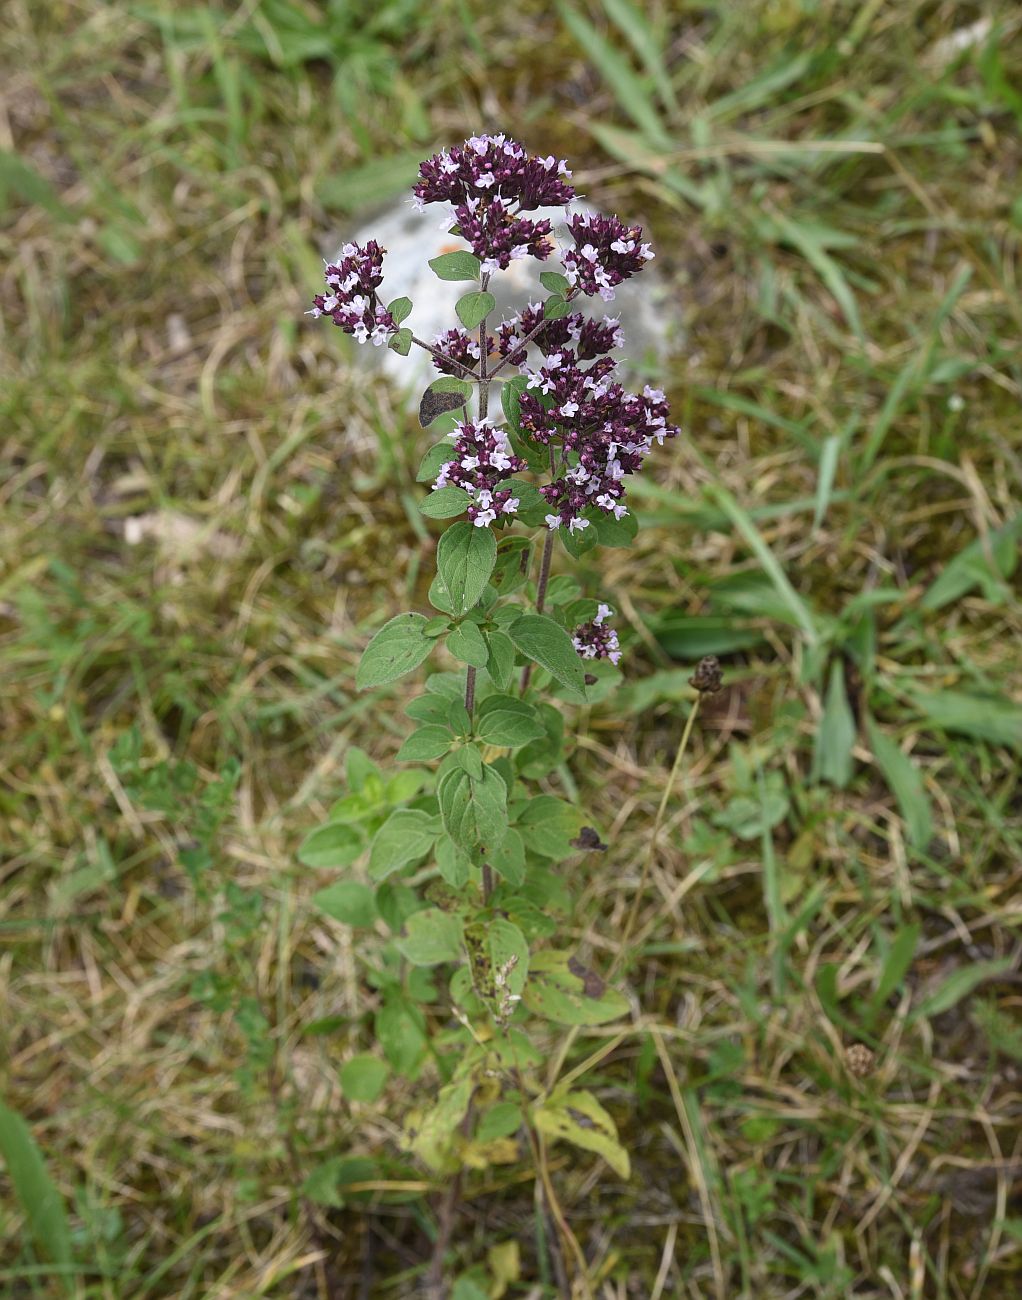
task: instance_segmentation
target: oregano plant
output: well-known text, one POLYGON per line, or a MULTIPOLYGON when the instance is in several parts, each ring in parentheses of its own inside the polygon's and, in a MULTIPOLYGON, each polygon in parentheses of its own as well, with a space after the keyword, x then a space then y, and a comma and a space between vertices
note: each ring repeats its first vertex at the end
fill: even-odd
POLYGON ((654 255, 639 226, 577 208, 567 163, 530 154, 504 135, 482 135, 423 161, 414 190, 415 206, 443 209, 443 226, 468 246, 429 262, 439 279, 466 283, 451 329, 427 341, 412 332, 413 303, 381 296, 384 250, 375 242, 345 245, 312 309, 362 343, 428 351, 439 376, 420 398, 420 424, 454 423, 421 461, 422 514, 442 523, 427 610, 402 612, 381 627, 363 652, 355 680, 360 691, 383 687, 431 662, 423 691, 405 706, 410 728, 388 776, 356 749, 348 757, 349 789, 300 848, 303 863, 344 871, 314 898, 321 910, 348 926, 390 935, 370 975, 378 999, 373 1022, 380 1053, 365 1053, 346 1065, 341 1082, 355 1100, 375 1099, 393 1073, 418 1085, 418 1100, 406 1118, 404 1145, 446 1188, 430 1274, 439 1294, 446 1294, 448 1250, 463 1172, 515 1160, 523 1150, 535 1161, 558 1279, 583 1264, 547 1169, 546 1148, 561 1142, 601 1156, 622 1179, 630 1163, 610 1114, 575 1072, 562 1084, 551 1070, 551 1024, 572 1032, 626 1015, 628 1000, 576 954, 559 930, 570 909, 571 864, 582 854, 606 849, 588 811, 577 806, 565 764, 565 738, 581 705, 604 698, 619 679, 620 648, 611 606, 567 573, 551 576, 555 547, 574 560, 599 546, 627 547, 637 532, 625 489, 655 447, 677 434, 663 392, 647 385, 639 394, 623 387, 612 352, 623 342, 618 318, 588 316, 578 307, 596 297, 606 301, 654 255), (557 252, 549 218, 525 215, 550 206, 566 207, 570 246, 559 250, 560 269, 540 273, 546 296, 498 323, 491 282, 519 257, 549 263, 557 252))

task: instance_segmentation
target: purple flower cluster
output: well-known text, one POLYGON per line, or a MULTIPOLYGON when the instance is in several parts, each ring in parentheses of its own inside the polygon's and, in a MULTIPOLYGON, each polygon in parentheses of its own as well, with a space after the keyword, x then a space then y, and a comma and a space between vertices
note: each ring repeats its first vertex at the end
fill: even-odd
POLYGON ((612 664, 617 665, 621 657, 617 632, 612 628, 605 625, 605 620, 613 615, 613 611, 608 605, 601 603, 596 616, 592 621, 581 625, 576 628, 572 638, 574 647, 580 656, 585 659, 595 659, 608 658, 612 664))
MULTIPOLYGON (((571 362, 590 360, 609 352, 623 343, 624 337, 618 318, 604 317, 602 321, 587 318, 581 313, 572 313, 567 316, 549 321, 531 340, 545 356, 558 351, 571 362)), ((501 323, 498 331, 500 353, 517 366, 524 366, 527 349, 520 345, 543 322, 543 303, 530 303, 521 313, 501 323)))
POLYGON ((598 294, 606 301, 613 300, 615 287, 640 270, 646 262, 655 256, 649 244, 641 242, 642 228, 638 226, 627 227, 616 217, 606 217, 596 214, 573 216, 568 228, 576 247, 561 254, 566 279, 588 296, 598 294))
POLYGON ((502 134, 476 136, 423 162, 413 191, 415 205, 420 212, 428 203, 449 203, 453 210, 453 231, 468 241, 486 272, 507 268, 511 261, 530 254, 543 261, 553 252, 550 219, 529 220, 519 214, 542 207, 565 205, 575 197, 574 189, 564 178, 571 175, 563 159, 530 157, 521 145, 502 134))
MULTIPOLYGON (((480 346, 477 338, 460 328, 452 328, 432 339, 432 347, 436 350, 433 355, 433 364, 442 373, 459 376, 466 370, 475 370, 480 359, 480 346)), ((492 336, 487 337, 488 354, 497 344, 492 336)))
POLYGON ((557 443, 562 449, 562 474, 539 490, 551 507, 545 521, 552 530, 565 524, 572 533, 590 526, 583 512, 591 507, 620 519, 629 512, 624 504, 625 478, 639 470, 654 444, 679 434, 677 427, 668 423, 669 410, 664 393, 647 385, 641 395, 630 393, 612 379, 615 363, 611 357, 601 357, 586 369, 578 366, 570 349, 551 353, 540 368, 529 373, 528 389, 519 396, 521 428, 543 446, 557 443))
POLYGON ((499 515, 514 515, 520 503, 509 488, 498 488, 499 484, 526 467, 525 463, 510 450, 506 434, 502 429, 495 428, 489 419, 459 424, 449 436, 454 441, 453 458, 442 466, 433 485, 434 491, 449 485, 464 488, 475 500, 466 509, 467 516, 478 528, 494 523, 499 515))
POLYGON ((377 291, 382 281, 382 263, 385 252, 376 241, 368 241, 364 249, 353 243, 344 244, 341 261, 337 264, 327 264, 325 271, 327 293, 314 296, 314 305, 309 314, 316 318, 328 315, 334 323, 361 343, 369 341, 378 346, 386 342, 398 329, 397 323, 378 299, 377 291))

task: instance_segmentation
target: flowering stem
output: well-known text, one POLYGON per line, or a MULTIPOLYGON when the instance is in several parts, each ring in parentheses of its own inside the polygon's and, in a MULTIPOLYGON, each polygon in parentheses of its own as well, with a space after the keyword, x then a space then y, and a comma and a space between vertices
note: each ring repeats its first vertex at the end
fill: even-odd
POLYGON ((421 348, 427 351, 438 361, 446 365, 451 365, 457 367, 467 381, 476 382, 478 378, 475 371, 456 360, 443 354, 440 350, 414 335, 411 341, 421 348))
MULTIPOLYGON (((554 532, 551 528, 546 533, 541 560, 540 571, 537 589, 537 599, 536 608, 539 615, 543 612, 549 578, 554 540, 554 532)), ((523 669, 521 680, 521 692, 523 696, 528 688, 532 670, 532 665, 530 661, 523 669)), ((552 476, 556 475, 554 446, 551 444, 549 452, 550 460, 550 470, 552 476)))
MULTIPOLYGON (((512 362, 513 358, 521 356, 524 360, 524 354, 528 344, 550 323, 547 319, 543 319, 525 337, 517 347, 500 361, 494 368, 490 377, 494 377, 503 369, 512 362)), ((575 289, 566 296, 566 301, 572 300, 577 294, 579 290, 575 289)))
POLYGON ((468 666, 466 675, 465 706, 467 711, 471 717, 474 707, 476 676, 476 667, 468 666))

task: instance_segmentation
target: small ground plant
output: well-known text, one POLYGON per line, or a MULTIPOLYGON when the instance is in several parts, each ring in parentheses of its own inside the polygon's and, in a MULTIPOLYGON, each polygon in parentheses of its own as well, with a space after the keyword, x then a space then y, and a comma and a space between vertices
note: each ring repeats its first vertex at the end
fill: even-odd
POLYGON ((438 541, 436 574, 428 593, 435 613, 402 612, 379 629, 362 656, 355 679, 360 690, 380 688, 444 653, 461 668, 433 672, 407 709, 412 729, 397 754, 399 773, 387 778, 356 754, 349 765, 350 789, 302 846, 302 860, 315 865, 353 863, 368 849, 368 883, 347 875, 315 896, 323 911, 354 928, 386 923, 393 935, 370 978, 382 997, 374 1028, 386 1061, 367 1053, 345 1066, 345 1087, 356 1096, 376 1096, 389 1069, 426 1085, 404 1129, 407 1148, 449 1184, 432 1271, 435 1287, 445 1289, 444 1259, 462 1171, 517 1159, 517 1135, 524 1134, 540 1174, 547 1213, 561 1233, 557 1267, 563 1279, 577 1249, 546 1172, 545 1144, 564 1141, 603 1157, 619 1176, 628 1177, 629 1161, 611 1117, 592 1092, 543 1070, 548 1037, 536 1025, 593 1026, 625 1015, 629 1002, 565 944, 556 919, 570 911, 570 861, 605 848, 589 814, 557 793, 571 706, 603 698, 619 679, 620 648, 611 607, 568 576, 550 577, 556 543, 574 559, 599 545, 627 547, 637 530, 624 490, 654 448, 675 435, 664 393, 647 385, 639 395, 619 383, 612 351, 623 341, 618 318, 590 319, 574 306, 585 298, 613 299, 615 288, 654 257, 639 228, 597 213, 572 211, 575 196, 566 162, 529 155, 518 143, 499 135, 475 137, 420 164, 415 206, 443 208, 443 226, 471 246, 429 262, 439 279, 473 282, 455 308, 461 324, 426 342, 406 325, 412 302, 381 299, 384 251, 377 243, 346 244, 312 310, 363 343, 428 350, 441 376, 421 396, 422 427, 460 412, 452 430, 425 454, 418 479, 432 486, 420 505, 424 516, 450 522, 438 541), (522 256, 547 262, 555 252, 550 218, 525 214, 564 205, 572 246, 560 251, 561 271, 542 272, 548 296, 493 327, 492 278, 522 256), (423 1004, 449 1004, 450 1016, 425 1016, 423 1004))

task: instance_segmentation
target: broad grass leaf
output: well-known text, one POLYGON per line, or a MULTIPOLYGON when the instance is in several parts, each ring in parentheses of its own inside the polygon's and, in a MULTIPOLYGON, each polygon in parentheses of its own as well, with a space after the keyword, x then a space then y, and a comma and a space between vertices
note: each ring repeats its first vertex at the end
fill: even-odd
POLYGON ((852 751, 856 737, 856 727, 847 696, 843 663, 838 659, 832 661, 824 709, 817 731, 813 762, 813 778, 817 781, 824 781, 842 789, 848 785, 852 777, 854 766, 852 751))
POLYGON ((900 928, 895 935, 888 950, 875 991, 868 1004, 868 1016, 871 1021, 879 1012, 892 994, 900 987, 911 966, 921 934, 921 928, 917 922, 900 928))
POLYGON ((403 613, 390 620, 377 632, 364 651, 356 673, 356 688, 363 690, 390 682, 415 669, 427 658, 433 647, 433 641, 422 633, 427 620, 423 615, 415 613, 403 613))
POLYGON ((559 0, 558 9, 563 21, 612 91, 621 108, 636 124, 651 143, 658 147, 670 148, 671 140, 658 111, 641 78, 616 46, 605 40, 585 18, 563 0, 559 0))
POLYGON ((926 692, 914 687, 911 691, 912 701, 925 720, 939 729, 1000 745, 1022 752, 1022 708, 1012 703, 1008 698, 976 695, 970 693, 953 691, 926 692))
MULTIPOLYGON (((73 1263, 72 1243, 63 1200, 47 1169, 41 1153, 26 1123, 19 1114, 0 1103, 0 1150, 8 1176, 41 1252, 51 1263, 69 1269, 73 1263)), ((65 1286, 70 1291, 70 1276, 66 1276, 65 1286)))
POLYGON ((1012 957, 993 960, 973 962, 956 970, 922 1000, 912 1013, 912 1020, 939 1015, 955 1006, 975 989, 988 980, 1013 970, 1015 963, 1012 957))
POLYGON ((985 598, 992 603, 1002 603, 1009 594, 1005 580, 1011 577, 1018 563, 1020 538, 1022 534, 1022 512, 1002 527, 970 543, 950 561, 924 594, 920 602, 920 608, 929 611, 941 609, 978 586, 983 590, 985 598))
POLYGON ((331 173, 320 178, 315 185, 316 195, 325 207, 346 212, 353 212, 385 203, 411 185, 416 175, 421 158, 419 152, 408 152, 392 156, 373 160, 362 165, 331 173))
POLYGON ((874 756, 890 789, 894 795, 907 828, 909 842, 917 850, 924 851, 932 837, 932 819, 930 803, 919 771, 915 763, 869 718, 867 725, 868 736, 874 756))

